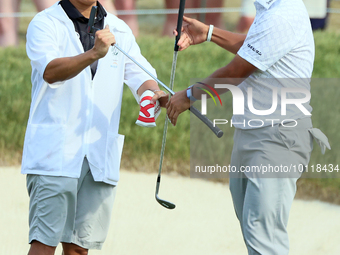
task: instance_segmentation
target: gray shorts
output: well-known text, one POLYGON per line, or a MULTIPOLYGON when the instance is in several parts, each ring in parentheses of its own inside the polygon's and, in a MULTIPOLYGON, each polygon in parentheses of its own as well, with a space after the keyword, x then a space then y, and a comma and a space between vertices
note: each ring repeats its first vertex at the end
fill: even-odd
MULTIPOLYGON (((287 228, 289 212, 296 192, 296 182, 302 173, 293 171, 292 174, 283 172, 271 174, 256 174, 249 172, 236 173, 230 176, 230 188, 236 213, 240 223, 243 235, 248 251, 248 255, 267 254, 287 255, 289 251, 289 242, 287 228)), ((239 169, 245 166, 271 166, 273 167, 282 165, 289 166, 308 165, 313 147, 312 124, 310 118, 306 118, 298 121, 298 126, 294 128, 289 128, 279 125, 251 130, 245 130, 235 129, 234 144, 231 161, 231 165, 239 169)))
POLYGON ((94 182, 87 160, 85 158, 82 168, 81 176, 78 178, 59 177, 38 175, 27 175, 27 187, 30 199, 29 210, 29 243, 35 240, 40 242, 46 245, 56 247, 60 242, 73 243, 87 249, 101 249, 108 232, 112 209, 116 191, 116 187, 102 182, 94 182))

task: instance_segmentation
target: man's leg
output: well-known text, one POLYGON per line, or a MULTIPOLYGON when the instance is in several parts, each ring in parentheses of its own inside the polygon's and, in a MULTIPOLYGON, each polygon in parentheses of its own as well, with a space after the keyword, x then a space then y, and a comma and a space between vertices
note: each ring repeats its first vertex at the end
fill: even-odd
POLYGON ((240 33, 246 33, 249 29, 253 22, 256 14, 256 10, 254 4, 254 0, 242 0, 241 11, 241 15, 239 19, 238 23, 236 27, 236 31, 240 33))
MULTIPOLYGON (((294 174, 280 173, 273 172, 262 175, 258 172, 254 173, 245 171, 246 180, 238 179, 238 174, 231 174, 230 187, 236 212, 241 224, 243 236, 248 249, 248 255, 259 254, 273 254, 277 255, 288 254, 289 250, 289 243, 287 231, 287 225, 289 213, 296 191, 296 182, 301 173, 294 174)), ((295 166, 308 164, 313 146, 312 138, 308 130, 312 127, 310 119, 298 120, 298 126, 293 129, 277 125, 277 126, 251 130, 235 130, 233 151, 231 161, 231 165, 236 166, 239 171, 241 167, 251 167, 270 166, 274 167, 282 165, 290 165, 295 166)))
POLYGON ((252 178, 250 179, 246 178, 230 178, 230 188, 237 217, 240 221, 242 232, 248 251, 248 255, 269 254, 276 254, 274 255, 288 254, 289 248, 289 242, 287 230, 286 231, 289 213, 296 191, 296 179, 290 178, 252 178))
MULTIPOLYGON (((166 19, 163 30, 163 35, 168 36, 173 36, 173 30, 176 29, 177 15, 171 14, 167 14, 166 17, 166 19)), ((172 0, 165 0, 165 5, 167 9, 171 9, 178 8, 179 4, 179 1, 177 0, 176 1, 172 0)))
POLYGON ((289 213, 296 191, 296 179, 292 178, 250 178, 248 181, 244 203, 242 221, 241 220, 243 234, 247 247, 249 255, 266 254, 285 255, 289 253, 289 242, 287 228, 289 213))
MULTIPOLYGON (((17 33, 18 27, 18 18, 12 17, 3 17, 5 18, 0 18, 0 47, 14 46, 18 45, 19 42, 17 33)), ((7 1, 5 0, 0 0, 0 12, 2 13, 9 14, 13 14, 19 10, 20 0, 7 1)))
MULTIPOLYGON (((111 185, 101 182, 95 182, 89 167, 87 159, 85 159, 83 165, 82 173, 79 179, 77 190, 77 203, 74 230, 72 234, 72 238, 70 240, 66 239, 62 239, 63 246, 70 248, 77 246, 86 249, 101 249, 102 246, 106 238, 109 228, 114 200, 116 191, 116 186, 111 185), (71 244, 67 246, 65 243, 71 244)), ((65 255, 69 255, 66 252, 65 255)))
MULTIPOLYGON (((223 14, 221 13, 207 13, 206 16, 205 23, 207 24, 211 24, 219 28, 224 29, 223 14)), ((221 0, 216 0, 210 1, 212 0, 208 1, 207 2, 207 8, 222 8, 223 6, 223 1, 221 0)))
POLYGON ((62 237, 71 239, 73 230, 76 206, 77 180, 78 179, 72 178, 34 175, 27 175, 27 187, 30 198, 29 224, 30 228, 29 235, 29 240, 31 247, 29 255, 47 255, 54 254, 55 247, 58 245, 62 237))
MULTIPOLYGON (((229 186, 232 197, 235 212, 238 219, 240 223, 241 228, 242 228, 243 210, 246 191, 248 179, 243 173, 239 171, 240 172, 234 172, 230 173, 229 186)), ((232 153, 231 158, 231 166, 232 166, 239 170, 241 166, 243 158, 243 154, 241 149, 237 141, 239 140, 242 135, 240 130, 235 129, 234 134, 234 144, 232 153)))
MULTIPOLYGON (((243 219, 243 210, 245 197, 248 179, 245 177, 243 178, 230 178, 229 182, 229 186, 232 197, 235 212, 237 217, 240 222, 241 223, 243 219)), ((241 227, 242 229, 242 223, 241 225, 240 223, 241 227)))
POLYGON ((31 246, 28 255, 54 255, 56 247, 48 246, 37 241, 33 241, 31 244, 31 246))
POLYGON ((70 243, 62 243, 63 249, 63 251, 62 255, 87 255, 88 253, 88 249, 83 248, 77 245, 70 243))

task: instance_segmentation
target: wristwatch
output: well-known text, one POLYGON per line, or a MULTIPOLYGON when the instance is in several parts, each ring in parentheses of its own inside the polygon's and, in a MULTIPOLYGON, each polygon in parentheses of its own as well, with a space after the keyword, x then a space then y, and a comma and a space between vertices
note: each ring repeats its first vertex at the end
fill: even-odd
POLYGON ((192 101, 194 102, 198 100, 193 96, 193 91, 192 90, 194 85, 192 85, 188 87, 186 92, 187 94, 187 98, 188 98, 192 101))

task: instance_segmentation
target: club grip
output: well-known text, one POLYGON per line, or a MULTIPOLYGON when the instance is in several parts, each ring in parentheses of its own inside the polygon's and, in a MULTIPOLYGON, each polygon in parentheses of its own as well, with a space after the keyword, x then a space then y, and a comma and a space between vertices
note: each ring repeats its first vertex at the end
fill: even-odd
POLYGON ((92 33, 94 32, 93 28, 96 14, 97 12, 97 8, 98 8, 97 6, 93 6, 91 10, 91 11, 90 15, 87 29, 87 33, 92 33))
POLYGON ((190 109, 191 112, 196 116, 205 124, 211 129, 218 138, 221 138, 223 135, 223 131, 218 128, 219 127, 213 125, 212 121, 205 116, 200 113, 195 107, 191 106, 190 109))
POLYGON ((177 45, 179 40, 180 40, 181 34, 182 24, 184 12, 185 6, 185 0, 180 0, 179 13, 178 12, 177 29, 178 35, 176 37, 174 49, 174 51, 178 51, 179 50, 179 46, 177 45))

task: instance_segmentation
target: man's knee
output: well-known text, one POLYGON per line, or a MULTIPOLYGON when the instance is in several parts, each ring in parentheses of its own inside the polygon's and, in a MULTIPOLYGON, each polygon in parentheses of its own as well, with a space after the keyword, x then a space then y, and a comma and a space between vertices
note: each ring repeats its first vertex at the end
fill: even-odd
POLYGON ((243 235, 248 251, 248 255, 267 254, 288 254, 289 250, 289 241, 285 223, 278 216, 276 219, 275 215, 262 213, 252 218, 252 213, 248 213, 248 217, 243 215, 242 227, 242 231, 243 235))
POLYGON ((63 251, 63 255, 88 255, 88 250, 82 249, 73 249, 75 250, 63 251))
POLYGON ((48 246, 38 241, 34 240, 33 240, 31 244, 31 247, 29 251, 28 255, 54 255, 56 247, 48 246))
POLYGON ((70 243, 62 243, 63 249, 63 255, 88 255, 88 249, 83 248, 77 245, 70 243))

